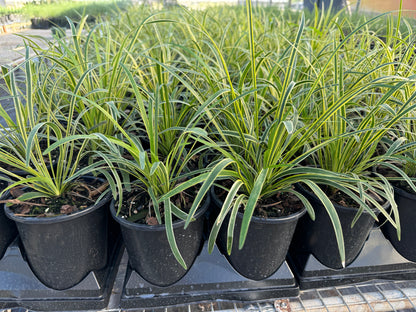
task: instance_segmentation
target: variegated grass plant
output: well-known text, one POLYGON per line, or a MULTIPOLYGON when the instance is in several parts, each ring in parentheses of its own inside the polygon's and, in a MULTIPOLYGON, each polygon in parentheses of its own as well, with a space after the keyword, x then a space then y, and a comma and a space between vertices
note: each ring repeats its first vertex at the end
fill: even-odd
MULTIPOLYGON (((89 151, 85 149, 86 141, 70 141, 62 144, 52 152, 49 147, 58 140, 75 133, 80 123, 80 118, 73 118, 67 117, 63 120, 59 118, 59 114, 54 110, 55 106, 49 105, 46 99, 44 86, 51 77, 41 72, 39 67, 42 62, 39 58, 29 57, 29 48, 26 47, 26 60, 14 69, 3 68, 3 78, 9 90, 9 98, 13 100, 14 111, 0 110, 0 116, 5 119, 6 125, 2 127, 2 140, 0 148, 0 172, 7 176, 1 178, 9 180, 10 184, 3 192, 15 187, 27 186, 31 189, 17 199, 22 202, 41 197, 60 197, 70 191, 79 178, 97 169, 102 163, 98 162, 80 169, 79 165, 83 158, 88 157, 89 151), (24 84, 17 84, 15 74, 20 69, 24 72, 25 78, 24 84)), ((48 90, 49 98, 58 99, 69 92, 52 85, 48 90)), ((68 116, 74 116, 73 112, 79 99, 76 94, 72 94, 69 98, 68 111, 68 116)))
MULTIPOLYGON (((317 166, 327 170, 355 177, 356 181, 352 188, 350 183, 333 185, 328 188, 329 195, 339 191, 349 196, 360 206, 352 225, 352 227, 363 211, 367 211, 377 220, 376 211, 381 212, 396 228, 400 238, 400 226, 399 217, 392 187, 385 177, 374 171, 377 166, 386 166, 395 171, 400 170, 391 162, 399 162, 396 154, 405 147, 401 138, 391 144, 390 133, 415 109, 414 100, 415 94, 409 90, 413 90, 416 76, 409 69, 414 65, 409 61, 408 50, 412 43, 409 35, 398 38, 398 33, 389 28, 385 33, 390 34, 382 40, 377 35, 367 31, 356 32, 350 42, 344 42, 334 52, 332 78, 327 77, 320 93, 313 99, 314 115, 321 115, 341 101, 345 101, 344 107, 331 117, 326 125, 320 128, 314 138, 314 145, 318 145, 329 140, 330 142, 314 153, 317 166), (382 202, 389 202, 392 210, 391 216, 382 206, 382 202), (394 48, 391 53, 391 44, 394 48)), ((386 16, 380 16, 363 25, 374 23, 386 16)), ((410 180, 404 173, 400 172, 405 179, 410 180)))
MULTIPOLYGON (((316 183, 325 184, 331 181, 349 181, 350 177, 316 168, 301 166, 302 161, 322 146, 303 150, 304 145, 309 143, 312 136, 334 114, 345 104, 340 102, 325 114, 316 118, 309 127, 303 126, 299 119, 298 107, 306 106, 310 98, 320 87, 312 82, 300 81, 296 86, 297 68, 307 58, 300 52, 305 24, 304 18, 300 20, 300 25, 296 33, 290 37, 282 37, 289 46, 280 56, 266 51, 257 51, 258 42, 255 43, 251 2, 247 1, 247 20, 248 34, 245 38, 250 49, 240 52, 246 54, 242 62, 245 66, 235 83, 228 68, 226 57, 208 31, 200 24, 201 29, 208 37, 209 45, 216 56, 218 70, 206 71, 208 75, 221 72, 222 77, 206 77, 211 81, 217 81, 216 90, 227 90, 227 94, 221 96, 215 110, 207 111, 211 124, 211 128, 217 138, 216 142, 206 140, 205 144, 220 151, 224 158, 216 165, 222 168, 221 179, 228 179, 233 182, 216 221, 211 231, 209 242, 209 251, 213 249, 218 232, 228 213, 230 213, 228 228, 228 252, 231 252, 234 228, 237 213, 241 206, 244 212, 238 247, 243 247, 252 216, 258 202, 262 199, 286 192, 293 194, 301 200, 313 219, 314 215, 312 206, 305 197, 292 187, 297 183, 302 182, 307 184, 324 204, 332 220, 340 249, 341 258, 344 258, 343 240, 340 223, 332 203, 316 183), (303 92, 304 96, 301 103, 295 95, 295 91, 303 92)), ((186 223, 189 223, 195 211, 191 210, 186 223)))

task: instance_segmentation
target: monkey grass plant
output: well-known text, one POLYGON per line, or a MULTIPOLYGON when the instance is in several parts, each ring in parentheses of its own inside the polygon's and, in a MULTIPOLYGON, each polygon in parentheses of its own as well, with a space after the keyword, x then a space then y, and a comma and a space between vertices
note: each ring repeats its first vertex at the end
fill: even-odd
MULTIPOLYGON (((317 184, 345 182, 352 178, 341 174, 332 173, 323 169, 301 166, 301 162, 321 146, 303 152, 304 145, 308 144, 314 132, 325 124, 330 117, 346 103, 341 102, 324 114, 316 119, 312 125, 305 127, 298 121, 299 114, 291 99, 296 82, 292 80, 298 64, 303 57, 299 52, 305 22, 302 18, 295 38, 286 38, 287 42, 293 42, 286 57, 276 58, 286 66, 279 64, 275 67, 283 73, 283 79, 278 82, 272 79, 279 79, 277 73, 261 85, 257 86, 257 76, 256 47, 254 43, 251 2, 247 0, 247 11, 249 30, 249 44, 250 48, 248 61, 251 77, 245 71, 238 86, 247 86, 238 94, 229 78, 228 96, 230 100, 227 104, 223 97, 221 105, 217 105, 215 114, 208 111, 212 128, 221 143, 206 141, 207 145, 220 151, 225 159, 220 162, 228 166, 221 174, 221 178, 231 180, 232 184, 217 219, 211 231, 209 239, 209 252, 213 249, 218 233, 228 213, 230 213, 228 228, 228 252, 231 252, 235 222, 238 210, 242 207, 244 213, 239 240, 239 249, 243 247, 253 214, 259 201, 285 192, 293 194, 300 199, 313 219, 314 213, 311 205, 305 197, 292 187, 297 183, 302 182, 307 184, 324 204, 327 209, 336 232, 341 258, 344 258, 343 241, 339 220, 332 203, 317 184), (267 101, 265 96, 259 96, 270 90, 277 91, 279 96, 273 104, 267 101), (246 85, 250 82, 251 87, 246 85)), ((213 40, 212 45, 223 62, 220 51, 213 40)), ((311 94, 319 88, 311 83, 310 93, 311 94)), ((261 64, 275 64, 266 57, 261 64)), ((194 212, 192 208, 187 219, 188 225, 194 212)), ((225 77, 229 77, 226 64, 221 68, 226 73, 225 77)), ((309 100, 305 96, 303 105, 309 100)))
MULTIPOLYGON (((128 120, 128 108, 129 102, 126 95, 128 87, 126 77, 122 75, 122 71, 117 62, 128 57, 136 37, 128 36, 120 43, 121 47, 113 41, 111 27, 107 24, 98 24, 90 29, 86 22, 86 15, 76 27, 71 20, 67 19, 70 26, 70 38, 62 38, 50 43, 49 47, 45 49, 32 45, 30 46, 39 57, 39 70, 45 77, 40 86, 43 98, 39 106, 45 105, 53 108, 62 119, 74 119, 80 117, 77 133, 91 133, 96 132, 104 134, 114 135, 116 131, 112 125, 108 123, 104 115, 93 106, 89 105, 87 101, 92 101, 104 108, 112 115, 119 119, 128 120), (56 93, 48 92, 50 88, 69 91, 60 93, 61 98, 56 98, 56 93), (79 97, 70 107, 73 95, 79 97), (107 43, 103 38, 107 38, 107 43)), ((93 145, 90 149, 95 149, 98 147, 93 145)), ((140 26, 135 32, 140 32, 140 26)), ((87 144, 96 144, 92 141, 87 144)))
MULTIPOLYGON (((118 130, 107 118, 104 113, 95 107, 99 106, 111 115, 125 128, 135 124, 131 102, 135 100, 130 98, 131 90, 130 82, 123 69, 123 65, 140 78, 141 85, 145 88, 151 88, 155 77, 163 79, 163 75, 159 75, 156 68, 150 64, 149 55, 163 50, 163 43, 155 47, 147 28, 156 29, 158 24, 168 22, 163 18, 157 18, 160 13, 145 15, 141 12, 139 24, 131 24, 126 21, 114 25, 109 22, 103 22, 91 27, 86 22, 86 15, 76 27, 69 18, 70 33, 69 38, 62 38, 49 43, 49 48, 43 49, 34 44, 30 45, 40 60, 39 69, 45 76, 40 87, 43 99, 38 106, 46 105, 50 106, 59 113, 60 118, 65 119, 70 113, 75 115, 67 117, 73 119, 80 117, 77 127, 78 134, 88 134, 96 132, 105 135, 115 136, 118 130), (54 93, 48 92, 51 87, 69 91, 60 93, 60 98, 54 97, 54 93), (71 99, 74 93, 78 98, 72 110, 69 110, 71 99)), ((95 140, 89 140, 87 144, 91 145, 88 149, 94 150, 98 148, 95 140)), ((160 92, 164 97, 167 91, 160 87, 160 92)))
MULTIPOLYGON (((412 120, 407 118, 414 109, 414 77, 412 69, 415 63, 409 55, 413 42, 412 29, 408 27, 409 34, 399 32, 400 18, 396 28, 392 27, 394 17, 390 15, 388 28, 384 39, 389 45, 372 32, 365 31, 354 34, 354 40, 339 44, 333 53, 333 71, 318 96, 313 98, 313 114, 320 115, 338 102, 354 95, 353 101, 346 102, 345 106, 330 118, 325 126, 319 129, 313 140, 315 145, 333 138, 338 138, 315 152, 316 164, 321 168, 331 171, 358 177, 355 192, 344 192, 356 201, 361 208, 357 214, 353 224, 364 210, 376 218, 370 206, 382 213, 397 230, 400 237, 400 227, 399 218, 392 188, 386 179, 372 170, 378 166, 388 166, 395 171, 399 169, 390 162, 397 162, 396 154, 406 148, 400 138, 385 151, 381 151, 381 143, 389 139, 391 131, 412 120), (390 203, 393 214, 390 216, 373 197, 378 197, 390 203), (359 50, 355 44, 355 39, 360 43, 359 50), (372 48, 363 43, 373 42, 372 48), (369 205, 364 205, 362 201, 368 201, 369 205), (370 197, 371 193, 378 194, 370 197)), ((378 23, 387 15, 380 15, 361 25, 369 28, 373 23, 378 23)), ((340 188, 331 186, 328 190, 331 196, 340 188)), ((407 175, 400 171, 401 175, 408 181, 407 175)))
POLYGON ((50 97, 56 99, 65 98, 69 99, 67 116, 61 116, 55 106, 49 105, 43 93, 44 80, 49 78, 41 72, 32 76, 33 59, 29 58, 27 49, 25 62, 20 66, 25 72, 25 90, 20 90, 16 83, 13 71, 4 71, 4 77, 14 101, 15 116, 7 114, 6 110, 0 110, 0 114, 7 122, 0 150, 0 162, 12 167, 1 166, 0 171, 8 176, 5 180, 11 183, 3 192, 10 190, 11 197, 2 201, 7 217, 15 221, 27 260, 34 274, 44 285, 57 290, 67 289, 77 284, 91 271, 103 269, 107 264, 108 255, 107 226, 107 209, 110 197, 104 180, 87 175, 94 171, 100 172, 99 167, 105 163, 99 161, 81 168, 81 161, 89 156, 90 151, 86 149, 87 141, 81 137, 77 140, 65 140, 68 136, 75 135, 82 116, 73 118, 75 107, 80 99, 76 92, 61 89, 55 85, 48 89, 50 97), (58 140, 64 140, 59 146, 53 146, 58 140), (13 172, 14 168, 20 169, 21 173, 13 172))
MULTIPOLYGON (((75 119, 73 112, 80 98, 75 94, 69 95, 68 116, 62 116, 48 101, 44 94, 44 84, 48 76, 33 72, 34 69, 39 70, 38 63, 29 57, 29 50, 27 46, 25 62, 15 69, 11 70, 3 67, 3 77, 9 90, 13 103, 14 113, 1 109, 0 114, 7 124, 2 130, 2 143, 0 149, 0 161, 7 166, 0 167, 0 171, 12 179, 11 183, 3 192, 16 187, 27 186, 32 190, 17 198, 20 202, 27 201, 42 197, 58 197, 62 196, 70 191, 79 178, 97 169, 103 163, 97 162, 87 167, 79 169, 79 165, 83 158, 88 156, 90 152, 86 148, 86 141, 67 141, 56 149, 50 148, 53 143, 69 135, 76 133, 80 122, 80 117, 75 119), (23 91, 16 82, 15 73, 20 68, 24 71, 26 80, 23 91), (21 173, 16 173, 16 168, 21 173)), ((69 92, 52 86, 48 91, 50 99, 58 99, 67 96, 69 92)))
MULTIPOLYGON (((195 159, 201 158, 202 152, 208 148, 198 143, 201 137, 208 137, 206 131, 198 126, 205 113, 205 108, 212 104, 215 97, 209 99, 199 107, 190 110, 183 104, 183 113, 188 117, 171 120, 172 112, 180 108, 175 101, 170 102, 155 92, 153 97, 139 87, 132 74, 126 66, 122 66, 132 86, 132 91, 136 100, 132 105, 134 110, 145 130, 146 140, 149 145, 149 149, 144 148, 138 131, 126 131, 111 114, 101 107, 93 102, 88 102, 101 112, 123 136, 119 137, 99 134, 82 135, 73 135, 57 141, 50 149, 56 148, 70 141, 76 140, 81 138, 100 141, 107 151, 97 151, 96 155, 101 158, 107 163, 112 175, 105 173, 107 177, 115 198, 117 215, 120 211, 125 197, 132 189, 139 189, 148 201, 144 206, 149 207, 148 215, 155 217, 159 225, 165 225, 166 236, 175 258, 183 268, 188 268, 176 243, 174 232, 174 218, 193 221, 193 216, 188 219, 189 214, 176 204, 172 198, 178 195, 185 196, 188 191, 191 195, 194 188, 198 194, 192 205, 193 212, 199 207, 213 182, 229 161, 222 161, 212 168, 204 168, 195 164, 195 159), (173 141, 164 139, 171 136, 175 137, 173 141), (169 120, 177 124, 164 123, 169 120), (170 109, 166 109, 166 105, 171 105, 170 109), (185 125, 184 120, 188 121, 185 125)), ((156 60, 156 66, 163 66, 172 74, 176 75, 173 69, 156 60)), ((183 116, 179 111, 178 116, 183 116)))

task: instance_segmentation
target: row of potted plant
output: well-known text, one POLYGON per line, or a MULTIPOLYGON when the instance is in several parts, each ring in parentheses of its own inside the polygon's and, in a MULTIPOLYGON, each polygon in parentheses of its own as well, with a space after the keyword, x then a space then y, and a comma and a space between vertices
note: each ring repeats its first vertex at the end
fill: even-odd
POLYGON ((323 263, 334 268, 346 267, 357 255, 376 219, 391 224, 390 235, 405 240, 415 236, 412 230, 406 233, 394 183, 402 183, 414 192, 414 131, 415 87, 412 29, 408 23, 387 15, 377 17, 355 25, 339 13, 334 16, 324 12, 306 19, 304 15, 290 15, 286 12, 254 10, 248 0, 244 8, 213 9, 201 12, 191 12, 183 8, 167 12, 151 12, 143 7, 136 12, 120 13, 120 18, 90 26, 86 24, 87 16, 76 26, 68 19, 72 34, 67 38, 58 38, 45 50, 28 42, 25 62, 14 69, 2 67, 4 80, 13 103, 12 112, 0 107, 0 114, 7 125, 2 127, 0 153, 2 179, 10 184, 3 190, 6 215, 16 223, 30 267, 42 282, 56 290, 75 286, 89 271, 106 266, 107 214, 111 214, 121 227, 131 266, 146 280, 160 286, 171 285, 182 277, 198 255, 203 241, 204 216, 209 215, 209 252, 217 245, 238 272, 250 279, 263 279, 273 274, 284 261, 298 220, 307 212, 312 222, 302 222, 306 248, 323 263), (29 46, 37 53, 35 57, 29 56, 29 46), (259 259, 268 250, 273 254, 259 259), (23 72, 23 84, 18 81, 23 72), (387 19, 387 27, 380 26, 387 19))

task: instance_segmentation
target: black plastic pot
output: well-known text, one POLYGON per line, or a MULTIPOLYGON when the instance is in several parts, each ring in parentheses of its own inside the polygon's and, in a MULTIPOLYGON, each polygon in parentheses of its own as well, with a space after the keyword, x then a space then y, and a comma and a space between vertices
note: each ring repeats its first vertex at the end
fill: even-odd
POLYGON ((209 196, 201 208, 198 209, 195 215, 195 221, 191 222, 186 231, 184 228, 185 221, 178 221, 173 223, 174 231, 177 245, 188 268, 186 271, 176 260, 170 247, 167 239, 165 226, 161 225, 149 226, 149 225, 133 223, 116 216, 115 204, 114 199, 111 203, 111 213, 114 219, 120 224, 123 238, 129 257, 129 264, 142 278, 151 283, 158 286, 168 286, 178 281, 184 276, 192 265, 200 251, 203 243, 204 215, 210 203, 209 196))
POLYGON ((396 229, 387 221, 381 228, 385 237, 391 242, 394 247, 402 256, 411 261, 416 262, 416 195, 395 187, 394 189, 395 193, 395 200, 398 206, 401 229, 401 241, 398 240, 396 229))
MULTIPOLYGON (((232 301, 250 301, 269 300, 276 298, 295 297, 299 295, 299 289, 296 281, 287 263, 283 263, 277 271, 269 278, 259 281, 250 280, 235 271, 226 258, 215 247, 212 253, 208 254, 208 244, 206 243, 187 274, 176 283, 166 287, 157 287, 145 280, 129 267, 125 266, 127 270, 121 272, 125 279, 120 305, 122 311, 138 310, 138 307, 146 308, 146 312, 151 307, 162 307, 164 311, 167 306, 194 302, 223 300, 232 301)), ((121 263, 127 263, 128 259, 127 254, 124 254, 121 263)), ((174 308, 168 308, 168 311, 182 311, 174 308)), ((157 308, 153 311, 161 311, 157 308)))
MULTIPOLYGON (((17 236, 17 229, 15 223, 11 220, 6 217, 3 207, 0 210, 0 259, 2 258, 7 248, 17 236)), ((6 187, 6 183, 4 181, 0 181, 0 189, 2 190, 6 187)), ((2 199, 8 196, 7 194, 0 198, 2 199)))
MULTIPOLYGON (((58 290, 68 289, 79 283, 90 271, 103 269, 107 263, 107 240, 108 232, 107 228, 109 195, 97 204, 78 212, 68 215, 46 218, 25 217, 17 216, 5 205, 5 211, 7 216, 16 222, 26 258, 33 272, 42 283, 51 288, 58 290)), ((96 179, 92 177, 82 177, 86 181, 96 179)))
POLYGON ((384 279, 391 280, 411 280, 416 279, 416 263, 407 260, 398 253, 384 236, 379 228, 375 227, 370 231, 370 234, 358 256, 345 269, 331 269, 319 262, 312 254, 304 253, 290 249, 289 258, 293 272, 296 276, 301 289, 321 288, 332 287, 348 284, 361 283, 371 280, 380 280, 384 279))
POLYGON ((7 248, 14 239, 16 238, 17 234, 17 230, 15 225, 13 221, 8 219, 4 213, 4 209, 0 209, 0 259, 2 258, 7 248))
POLYGON ((49 29, 51 26, 51 24, 49 20, 42 18, 32 18, 31 21, 31 28, 34 29, 49 29))
MULTIPOLYGON (((321 263, 330 268, 335 269, 342 269, 343 267, 339 254, 339 251, 334 230, 326 209, 318 198, 313 194, 298 186, 299 190, 310 200, 315 212, 315 221, 312 221, 310 217, 305 215, 298 223, 291 249, 296 249, 294 253, 301 252, 308 252, 313 254, 321 263)), ((367 212, 363 212, 353 227, 351 227, 352 222, 357 212, 357 209, 334 204, 336 210, 340 221, 343 233, 345 250, 345 265, 348 266, 357 256, 360 252, 374 225, 375 219, 367 212)))
MULTIPOLYGON (((262 280, 274 274, 279 268, 285 260, 298 220, 306 211, 306 208, 296 213, 286 217, 263 219, 265 218, 252 217, 244 246, 240 251, 238 248, 238 239, 240 232, 243 215, 242 213, 238 213, 234 230, 234 237, 231 255, 227 254, 227 233, 228 217, 221 228, 217 240, 217 244, 219 249, 226 257, 235 270, 245 277, 254 280, 262 280)), ((212 188, 211 195, 214 204, 218 207, 222 207, 222 203, 212 188)))
POLYGON ((7 248, 17 236, 17 229, 14 222, 6 217, 5 212, 4 214, 4 209, 0 209, 0 259, 2 258, 7 248))

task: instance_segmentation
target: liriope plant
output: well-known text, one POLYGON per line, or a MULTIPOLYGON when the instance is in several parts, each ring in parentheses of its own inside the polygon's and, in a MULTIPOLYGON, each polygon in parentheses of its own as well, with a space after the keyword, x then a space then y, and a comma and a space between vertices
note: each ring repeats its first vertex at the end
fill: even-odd
MULTIPOLYGON (((340 223, 332 203, 316 183, 343 183, 352 182, 354 178, 317 168, 301 167, 301 162, 322 146, 307 150, 303 150, 304 145, 308 143, 313 134, 339 109, 346 103, 340 102, 330 111, 319 117, 308 128, 299 123, 299 115, 292 101, 297 66, 303 56, 299 53, 305 22, 302 18, 295 37, 287 38, 287 42, 292 42, 284 57, 278 59, 281 63, 276 66, 276 61, 269 61, 267 54, 259 62, 257 58, 262 52, 256 50, 251 2, 247 0, 248 53, 246 53, 246 70, 242 72, 236 86, 228 70, 227 59, 207 30, 203 30, 207 36, 211 48, 216 55, 218 69, 207 74, 221 73, 216 86, 216 90, 227 90, 213 110, 207 112, 213 133, 218 138, 215 142, 206 140, 205 144, 220 151, 225 160, 229 162, 221 175, 221 179, 230 179, 232 183, 219 215, 212 229, 209 240, 209 251, 213 249, 218 232, 227 214, 231 213, 228 226, 228 251, 231 252, 234 225, 237 212, 242 205, 244 213, 239 240, 239 248, 243 247, 251 219, 257 204, 261 200, 283 192, 292 193, 302 201, 313 219, 314 213, 311 205, 305 197, 293 188, 296 183, 305 182, 320 199, 327 209, 333 223, 340 249, 341 258, 344 258, 343 239, 340 223), (272 64, 280 70, 284 68, 282 76, 272 76, 268 79, 257 80, 257 74, 262 70, 268 70, 266 64, 272 64), (274 103, 268 102, 266 95, 271 91, 275 94, 274 103)), ((187 221, 188 225, 196 209, 195 205, 190 212, 187 221)), ((319 90, 319 85, 313 85, 309 93, 319 90)))
MULTIPOLYGON (((89 156, 90 152, 86 147, 87 140, 70 141, 62 144, 52 152, 49 148, 53 144, 69 135, 77 134, 80 118, 73 117, 60 120, 56 115, 55 106, 47 105, 43 87, 44 79, 49 79, 48 75, 35 75, 31 72, 39 61, 29 57, 29 47, 26 47, 26 60, 14 70, 22 69, 25 74, 25 90, 19 88, 13 70, 3 69, 3 77, 8 87, 10 95, 14 101, 14 112, 8 112, 4 109, 0 109, 0 115, 8 125, 2 129, 2 142, 0 148, 0 156, 2 179, 6 179, 10 184, 3 192, 16 187, 27 186, 31 190, 16 198, 22 202, 42 197, 61 197, 68 193, 82 176, 100 168, 104 163, 99 161, 80 169, 80 162, 89 156)), ((69 96, 70 102, 68 108, 69 112, 68 116, 72 116, 78 101, 77 93, 73 93, 69 96)), ((48 91, 50 96, 57 99, 68 94, 63 92, 60 88, 52 86, 48 91)), ((81 82, 75 88, 80 87, 81 82)))

